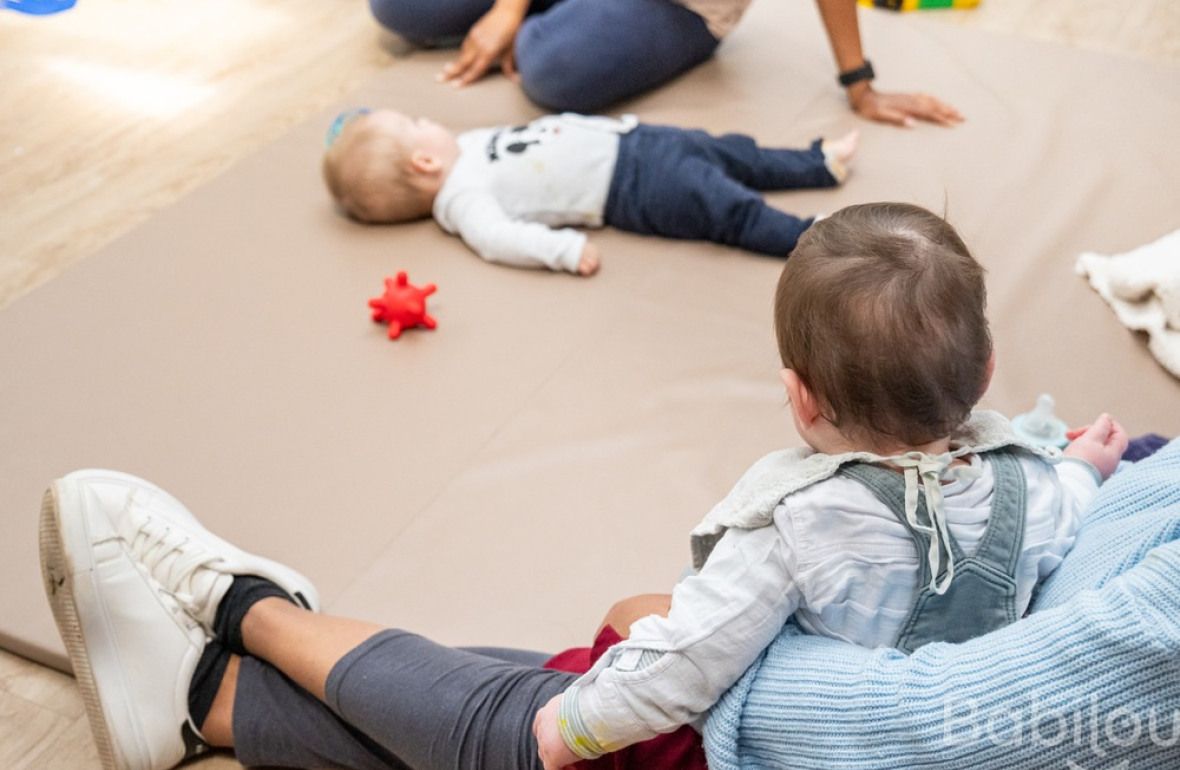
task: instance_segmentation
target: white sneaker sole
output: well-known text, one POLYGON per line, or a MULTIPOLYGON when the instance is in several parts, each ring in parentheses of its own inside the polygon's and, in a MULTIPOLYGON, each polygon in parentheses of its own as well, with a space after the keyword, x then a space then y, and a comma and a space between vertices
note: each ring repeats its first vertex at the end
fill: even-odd
POLYGON ((125 770, 128 766, 117 754, 96 682, 88 647, 96 652, 112 649, 113 644, 102 623, 90 623, 84 628, 79 616, 75 595, 75 582, 91 583, 93 564, 89 558, 91 552, 88 546, 66 550, 60 516, 61 507, 58 494, 69 494, 75 487, 55 484, 44 494, 39 523, 39 544, 44 587, 61 637, 64 643, 81 693, 103 770, 125 770), (66 553, 77 555, 88 562, 81 564, 72 562, 66 553))

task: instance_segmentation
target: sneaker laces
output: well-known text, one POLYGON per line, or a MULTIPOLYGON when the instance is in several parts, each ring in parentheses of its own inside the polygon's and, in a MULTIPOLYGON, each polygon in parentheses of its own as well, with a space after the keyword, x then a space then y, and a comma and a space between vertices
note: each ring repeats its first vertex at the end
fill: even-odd
POLYGON ((208 626, 213 623, 212 612, 233 578, 227 571, 217 568, 226 561, 207 549, 187 533, 156 519, 140 510, 130 510, 126 520, 128 524, 124 539, 141 572, 145 575, 188 615, 208 626))

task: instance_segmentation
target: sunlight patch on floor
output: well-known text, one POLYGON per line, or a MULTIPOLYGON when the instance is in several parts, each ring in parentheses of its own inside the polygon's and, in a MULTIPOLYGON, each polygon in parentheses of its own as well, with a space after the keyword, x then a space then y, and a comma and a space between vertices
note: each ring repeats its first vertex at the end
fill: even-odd
POLYGON ((47 68, 72 84, 84 88, 87 95, 116 103, 145 117, 158 118, 172 118, 205 101, 213 95, 216 89, 212 86, 184 76, 162 74, 56 56, 46 62, 47 68))

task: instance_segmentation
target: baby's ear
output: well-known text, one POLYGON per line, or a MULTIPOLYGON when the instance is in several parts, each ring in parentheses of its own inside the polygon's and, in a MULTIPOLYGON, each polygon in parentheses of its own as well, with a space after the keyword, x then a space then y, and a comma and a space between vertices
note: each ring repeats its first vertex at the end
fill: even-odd
POLYGON ((780 371, 780 375, 785 385, 789 402, 796 417, 803 425, 810 426, 820 417, 821 412, 819 404, 814 395, 808 387, 793 369, 785 368, 780 371))
POLYGON ((410 159, 411 168, 416 172, 429 175, 438 173, 442 167, 442 162, 438 157, 428 152, 419 149, 412 152, 410 159))

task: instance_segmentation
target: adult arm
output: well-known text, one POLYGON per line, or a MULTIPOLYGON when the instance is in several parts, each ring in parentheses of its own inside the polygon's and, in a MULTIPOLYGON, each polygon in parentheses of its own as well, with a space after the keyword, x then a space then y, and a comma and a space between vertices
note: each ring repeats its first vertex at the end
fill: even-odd
POLYGON ((783 766, 835 770, 949 770, 969 766, 978 770, 1085 767, 1176 767, 1180 757, 1173 724, 1180 695, 1180 593, 1174 589, 1180 572, 1180 542, 1161 546, 1134 569, 1095 592, 1081 592, 1066 606, 1043 612, 962 645, 927 644, 909 658, 894 650, 867 650, 820 637, 785 634, 772 645, 756 674, 740 683, 714 711, 704 734, 710 769, 783 766), (1151 719, 1157 727, 1154 740, 1148 729, 1151 719))
POLYGON ((1073 550, 1039 590, 1032 616, 961 645, 929 644, 908 657, 894 650, 868 650, 817 636, 805 636, 791 625, 712 711, 704 736, 711 770, 774 766, 836 770, 951 770, 967 766, 980 770, 1011 770, 1015 768, 1180 767, 1180 711, 1180 547, 1180 444, 1174 444, 1154 457, 1112 477, 1089 507, 1073 550))
POLYGON ((482 78, 493 64, 499 63, 504 73, 512 79, 516 79, 515 63, 513 54, 516 35, 527 13, 530 0, 496 0, 492 8, 473 25, 462 42, 458 57, 443 68, 439 79, 457 86, 464 86, 482 78))
MULTIPOLYGON (((918 119, 950 127, 964 119, 955 108, 928 94, 896 93, 877 92, 870 82, 866 80, 853 84, 846 89, 848 101, 853 110, 865 118, 901 126, 910 126, 918 119)), ((860 67, 865 63, 859 26, 856 0, 817 0, 819 11, 832 48, 839 72, 846 72, 860 67)))

